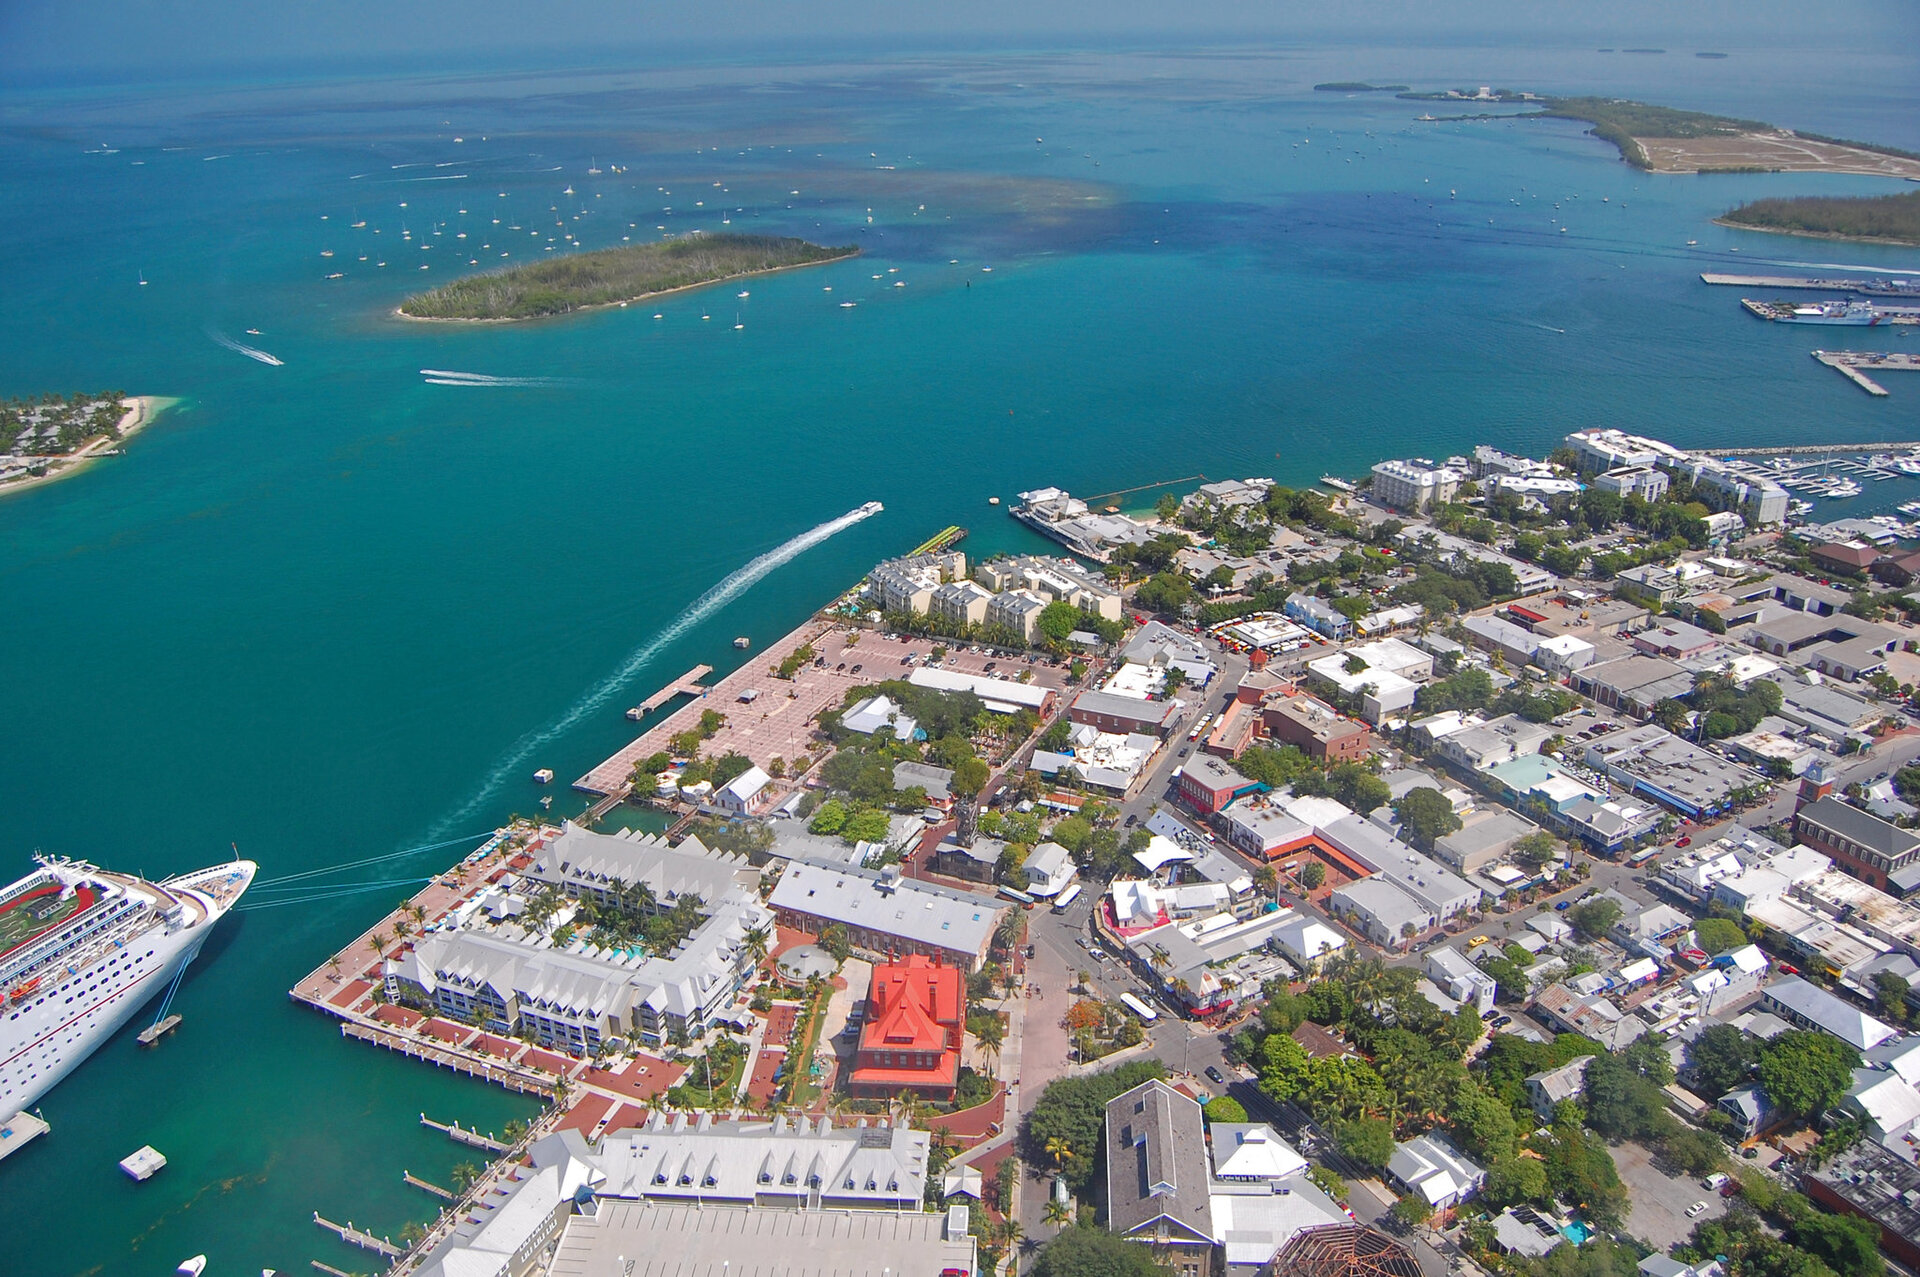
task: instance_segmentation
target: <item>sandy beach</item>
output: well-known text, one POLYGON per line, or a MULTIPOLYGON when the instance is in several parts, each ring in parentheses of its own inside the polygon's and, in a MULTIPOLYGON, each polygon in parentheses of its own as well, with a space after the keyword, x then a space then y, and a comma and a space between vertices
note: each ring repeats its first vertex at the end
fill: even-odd
POLYGON ((47 473, 0 483, 0 497, 64 479, 85 469, 89 464, 123 445, 166 410, 179 402, 177 398, 154 396, 134 396, 121 401, 126 409, 120 424, 118 437, 102 435, 90 440, 74 452, 50 463, 47 473))

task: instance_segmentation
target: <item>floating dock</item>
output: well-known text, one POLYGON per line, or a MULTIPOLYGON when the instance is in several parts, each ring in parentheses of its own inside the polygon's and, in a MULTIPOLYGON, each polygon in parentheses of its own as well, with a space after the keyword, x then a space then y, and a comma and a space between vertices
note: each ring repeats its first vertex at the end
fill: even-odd
POLYGON ((180 1014, 170 1014, 141 1031, 137 1036, 136 1041, 141 1047, 151 1047, 179 1026, 183 1018, 180 1014))
POLYGON ((1837 371, 1871 395, 1877 397, 1885 397, 1890 393, 1869 375, 1867 369, 1876 372, 1899 371, 1920 371, 1920 355, 1903 352, 1865 352, 1816 350, 1811 353, 1816 360, 1837 371))
POLYGON ((37 1116, 23 1110, 0 1123, 0 1161, 50 1130, 49 1124, 37 1116))
POLYGON ((151 1146, 143 1146, 117 1164, 128 1175, 137 1181, 145 1181, 167 1165, 167 1159, 151 1146))

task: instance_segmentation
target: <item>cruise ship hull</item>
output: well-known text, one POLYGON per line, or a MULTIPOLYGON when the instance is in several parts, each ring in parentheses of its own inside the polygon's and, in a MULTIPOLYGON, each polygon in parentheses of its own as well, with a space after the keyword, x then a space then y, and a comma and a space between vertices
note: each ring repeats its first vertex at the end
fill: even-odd
MULTIPOLYGON (((112 915, 93 923, 84 912, 67 925, 83 933, 75 945, 92 945, 85 959, 60 955, 10 976, 0 1000, 0 1110, 11 1112, 30 1107, 89 1057, 167 986, 198 954, 214 927, 251 883, 255 868, 251 861, 237 861, 158 884, 96 871, 81 875, 83 881, 119 895, 107 904, 146 910, 145 915, 127 915, 116 929, 112 915)), ((34 940, 61 940, 57 932, 34 940)))

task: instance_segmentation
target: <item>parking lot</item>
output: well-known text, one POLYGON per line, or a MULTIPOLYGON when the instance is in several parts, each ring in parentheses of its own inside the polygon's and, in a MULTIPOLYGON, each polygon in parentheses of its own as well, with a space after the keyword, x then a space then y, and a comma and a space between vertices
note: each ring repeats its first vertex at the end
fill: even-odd
POLYGON ((1654 1164, 1653 1154, 1641 1144, 1628 1142, 1611 1149, 1617 1170, 1632 1199, 1626 1223, 1626 1232, 1663 1251, 1689 1238, 1698 1219, 1715 1218, 1725 1213, 1726 1203, 1717 1192, 1703 1188, 1697 1179, 1668 1174, 1654 1164), (1688 1218, 1686 1212, 1694 1203, 1707 1202, 1707 1209, 1694 1218, 1688 1218))

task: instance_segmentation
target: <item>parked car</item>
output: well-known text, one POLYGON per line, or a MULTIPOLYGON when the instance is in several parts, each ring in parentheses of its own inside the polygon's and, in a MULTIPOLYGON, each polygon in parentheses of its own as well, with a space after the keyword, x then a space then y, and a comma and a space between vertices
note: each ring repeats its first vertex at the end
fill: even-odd
POLYGON ((1211 1081, 1218 1085, 1227 1085, 1227 1080, 1223 1073, 1215 1066, 1208 1066, 1204 1071, 1205 1076, 1211 1081))
POLYGON ((1718 1190, 1729 1182, 1730 1177, 1724 1173, 1715 1173, 1702 1180, 1702 1187, 1711 1190, 1718 1190))
POLYGON ((1676 848, 1685 848, 1690 846, 1692 840, 1690 836, 1682 836, 1676 840, 1675 844, 1676 848))
POLYGON ((1557 912, 1564 912, 1571 908, 1572 901, 1561 900, 1554 907, 1557 912))
POLYGON ((1510 1015, 1502 1014, 1496 1017, 1493 1022, 1494 1028, 1501 1028, 1511 1024, 1513 1019, 1510 1015))
POLYGON ((1703 1213, 1708 1209, 1708 1203, 1705 1201, 1698 1201, 1688 1208, 1685 1213, 1687 1218, 1691 1219, 1697 1217, 1703 1213))
POLYGON ((1490 1022, 1502 1013, 1494 1009, 1490 1009, 1482 1014, 1481 1019, 1485 1022, 1490 1022))

